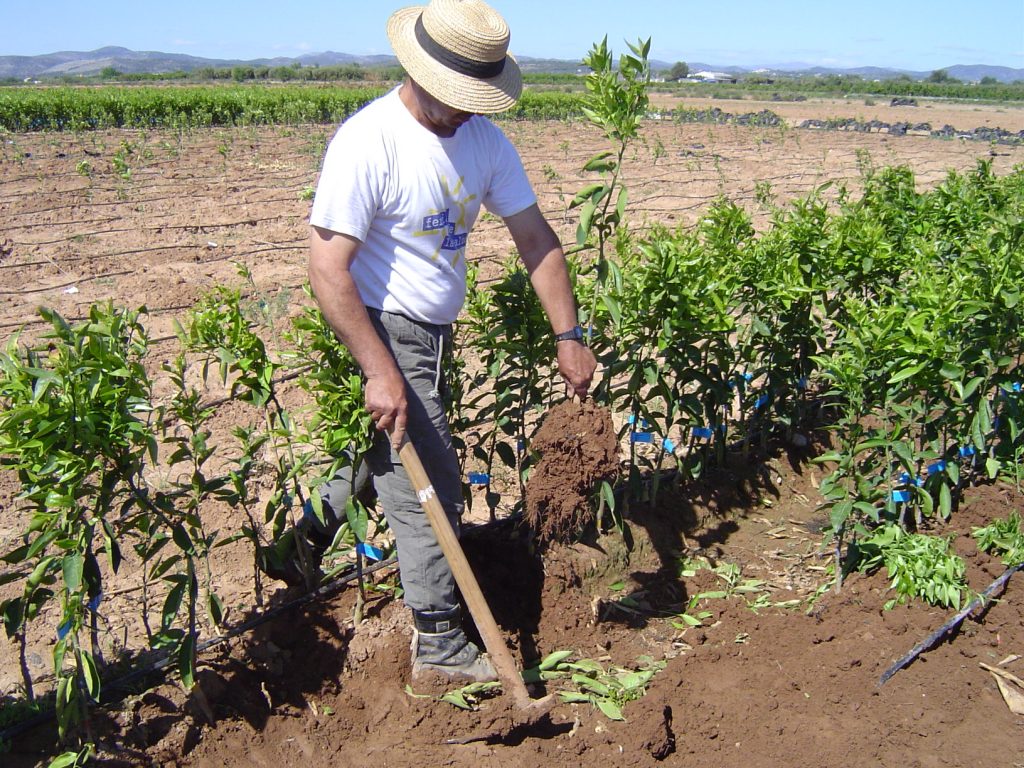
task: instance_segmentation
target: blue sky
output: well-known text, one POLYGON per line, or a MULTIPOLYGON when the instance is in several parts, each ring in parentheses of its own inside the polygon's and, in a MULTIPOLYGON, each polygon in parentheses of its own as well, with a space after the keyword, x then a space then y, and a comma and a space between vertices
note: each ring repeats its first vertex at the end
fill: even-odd
MULTIPOLYGON (((770 66, 791 63, 845 67, 872 65, 926 71, 956 64, 985 64, 1024 68, 1024 0, 989 0, 979 3, 960 0, 811 0, 649 1, 595 0, 493 0, 511 26, 513 54, 578 60, 606 34, 615 53, 625 50, 625 40, 652 37, 652 58, 667 61, 703 62, 714 65, 770 66)), ((90 50, 107 45, 218 58, 257 58, 298 55, 328 50, 356 54, 391 53, 383 27, 390 12, 409 3, 365 0, 300 0, 296 3, 228 0, 177 0, 167 3, 109 0, 54 0, 38 5, 20 0, 0 0, 0 16, 8 33, 0 37, 0 55, 31 55, 66 50, 90 50)))

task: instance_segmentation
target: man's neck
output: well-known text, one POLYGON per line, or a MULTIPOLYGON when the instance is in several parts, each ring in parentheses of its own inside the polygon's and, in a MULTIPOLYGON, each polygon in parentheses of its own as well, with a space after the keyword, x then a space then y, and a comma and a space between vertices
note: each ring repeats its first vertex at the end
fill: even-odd
POLYGON ((400 88, 399 97, 412 116, 425 128, 439 137, 444 138, 449 138, 455 135, 458 126, 444 123, 454 111, 432 97, 411 80, 407 79, 400 88))

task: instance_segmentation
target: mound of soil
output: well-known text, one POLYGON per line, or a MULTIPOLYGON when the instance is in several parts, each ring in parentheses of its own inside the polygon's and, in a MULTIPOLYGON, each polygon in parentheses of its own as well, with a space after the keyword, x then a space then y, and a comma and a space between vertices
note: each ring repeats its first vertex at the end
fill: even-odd
POLYGON ((525 518, 542 543, 573 541, 594 519, 595 513, 591 502, 602 481, 610 481, 615 477, 618 467, 618 443, 610 413, 591 402, 568 400, 554 406, 546 415, 531 444, 533 450, 540 456, 527 481, 525 518))

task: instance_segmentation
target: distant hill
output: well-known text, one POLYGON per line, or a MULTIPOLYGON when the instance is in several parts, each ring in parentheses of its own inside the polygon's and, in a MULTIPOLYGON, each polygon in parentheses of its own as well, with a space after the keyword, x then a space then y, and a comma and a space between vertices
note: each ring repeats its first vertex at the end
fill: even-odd
MULTIPOLYGON (((213 59, 182 54, 134 50, 110 46, 87 52, 65 51, 34 56, 0 56, 0 78, 24 79, 97 74, 108 67, 127 74, 141 73, 154 74, 177 71, 191 71, 202 67, 263 66, 288 66, 297 63, 303 66, 331 66, 356 64, 367 67, 395 66, 398 62, 394 56, 386 55, 361 56, 329 51, 293 57, 280 57, 249 60, 213 59)), ((690 72, 713 71, 739 75, 756 71, 780 75, 842 74, 859 76, 868 79, 885 79, 901 76, 922 80, 932 73, 872 67, 841 69, 819 67, 798 63, 756 68, 718 65, 689 61, 690 72)), ((955 65, 944 68, 950 76, 965 81, 977 81, 984 77, 992 77, 1001 82, 1024 80, 1024 69, 984 65, 955 65)), ((523 71, 534 73, 575 73, 581 69, 581 61, 530 57, 517 57, 523 71)), ((668 70, 674 62, 651 61, 654 71, 668 70)))

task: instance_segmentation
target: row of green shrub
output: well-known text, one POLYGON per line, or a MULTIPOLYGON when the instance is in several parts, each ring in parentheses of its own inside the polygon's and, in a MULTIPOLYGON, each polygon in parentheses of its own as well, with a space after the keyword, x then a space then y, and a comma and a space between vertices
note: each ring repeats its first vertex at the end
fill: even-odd
MULTIPOLYGON (((223 86, 55 88, 0 88, 0 128, 14 132, 80 130, 107 128, 182 128, 241 125, 331 123, 339 122, 384 92, 383 88, 359 87, 353 88, 300 85, 266 87, 267 86, 223 86)), ((506 118, 547 118, 560 119, 581 114, 580 97, 562 93, 532 93, 528 91, 512 111, 505 114, 506 118)))

